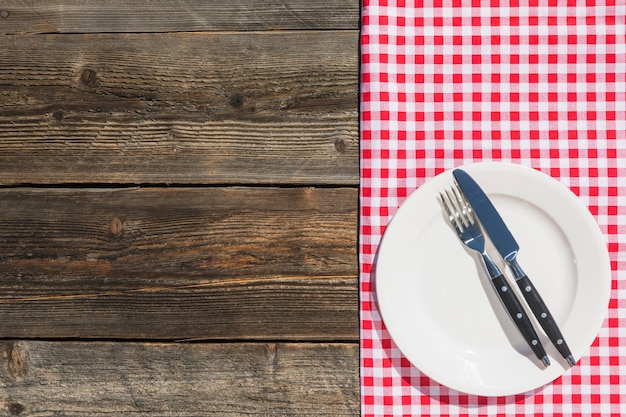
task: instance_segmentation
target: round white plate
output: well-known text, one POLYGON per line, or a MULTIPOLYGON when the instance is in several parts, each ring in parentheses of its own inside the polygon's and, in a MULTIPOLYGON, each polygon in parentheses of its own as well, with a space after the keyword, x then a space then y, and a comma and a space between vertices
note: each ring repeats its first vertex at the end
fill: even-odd
MULTIPOLYGON (((377 299, 383 320, 395 344, 413 365, 437 382, 461 392, 486 396, 512 395, 540 387, 559 377, 569 368, 537 324, 537 328, 552 364, 544 370, 504 310, 476 254, 466 249, 448 223, 438 199, 439 193, 453 183, 452 171, 446 171, 424 184, 405 200, 387 227, 377 254, 375 282, 377 299)), ((557 321, 574 357, 578 360, 588 349, 598 333, 608 309, 611 283, 611 271, 606 243, 592 215, 572 192, 556 180, 534 169, 511 164, 488 162, 460 167, 470 174, 490 197, 520 246, 519 263, 539 291, 557 321)), ((491 248, 492 257, 506 271, 497 252, 491 248)))

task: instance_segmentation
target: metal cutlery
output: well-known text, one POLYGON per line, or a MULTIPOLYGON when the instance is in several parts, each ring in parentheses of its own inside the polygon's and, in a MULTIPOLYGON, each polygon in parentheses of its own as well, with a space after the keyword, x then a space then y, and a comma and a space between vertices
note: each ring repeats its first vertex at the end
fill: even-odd
POLYGON ((495 247, 509 267, 514 277, 516 283, 531 310, 550 340, 570 366, 575 366, 576 362, 570 351, 556 322, 536 288, 517 262, 517 254, 519 250, 519 246, 494 206, 479 185, 464 171, 460 169, 454 169, 453 175, 464 197, 471 207, 495 247))
POLYGON ((506 279, 497 266, 491 259, 485 248, 485 239, 477 219, 471 207, 457 188, 453 185, 450 190, 440 194, 442 204, 448 216, 449 222, 454 228, 458 236, 465 246, 481 255, 482 262, 489 276, 494 288, 507 312, 534 353, 544 366, 549 366, 550 362, 535 330, 521 303, 510 287, 506 279))

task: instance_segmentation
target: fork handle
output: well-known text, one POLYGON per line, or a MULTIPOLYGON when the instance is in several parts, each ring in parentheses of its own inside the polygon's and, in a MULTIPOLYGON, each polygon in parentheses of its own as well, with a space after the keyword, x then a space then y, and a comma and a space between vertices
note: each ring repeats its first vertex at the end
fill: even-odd
POLYGON ((548 366, 550 363, 545 351, 533 326, 531 321, 519 300, 510 287, 504 276, 501 274, 491 279, 492 283, 504 306, 507 312, 534 353, 544 366, 548 366))
POLYGON ((551 313, 530 279, 525 275, 515 280, 534 315, 546 333, 550 340, 562 356, 571 366, 575 366, 576 363, 551 313))

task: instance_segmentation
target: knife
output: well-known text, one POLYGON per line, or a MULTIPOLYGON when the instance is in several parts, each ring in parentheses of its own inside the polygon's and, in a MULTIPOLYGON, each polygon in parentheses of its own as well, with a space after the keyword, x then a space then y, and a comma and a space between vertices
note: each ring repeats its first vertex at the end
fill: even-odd
POLYGON ((576 362, 567 345, 557 324, 545 303, 529 278, 519 265, 516 258, 519 250, 519 246, 498 212, 484 192, 471 176, 461 169, 454 169, 453 176, 495 247, 509 267, 514 276, 515 281, 534 315, 558 351, 570 366, 575 366, 576 362))

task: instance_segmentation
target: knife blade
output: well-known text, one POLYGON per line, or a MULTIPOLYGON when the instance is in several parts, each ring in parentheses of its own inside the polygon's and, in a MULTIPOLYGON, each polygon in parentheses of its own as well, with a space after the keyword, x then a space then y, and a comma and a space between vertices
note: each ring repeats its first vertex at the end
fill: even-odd
POLYGON ((470 175, 461 169, 454 169, 453 174, 456 181, 493 244, 510 269, 514 277, 515 281, 528 305, 547 335, 558 351, 570 366, 575 366, 576 362, 568 347, 556 322, 542 298, 532 282, 520 266, 517 260, 517 255, 520 249, 518 244, 498 212, 486 194, 470 175))

